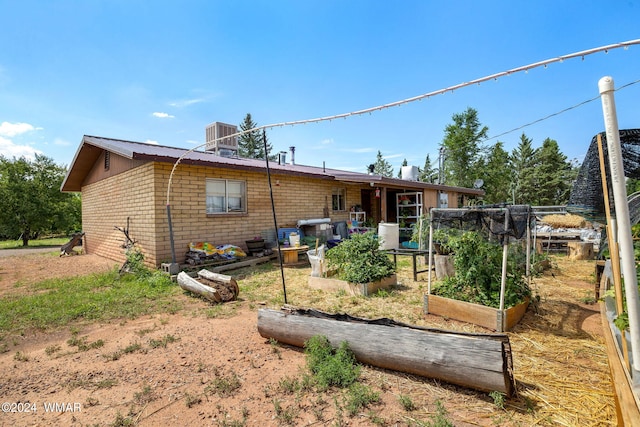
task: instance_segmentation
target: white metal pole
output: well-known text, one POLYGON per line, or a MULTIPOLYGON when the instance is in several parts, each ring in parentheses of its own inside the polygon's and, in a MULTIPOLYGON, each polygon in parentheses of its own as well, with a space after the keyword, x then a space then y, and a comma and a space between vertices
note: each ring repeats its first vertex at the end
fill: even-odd
POLYGON ((599 80, 598 85, 601 97, 606 134, 615 210, 618 231, 617 231, 622 268, 629 321, 630 337, 633 360, 633 368, 640 371, 640 301, 638 292, 635 259, 624 173, 619 133, 614 96, 614 82, 612 77, 606 76, 599 80))

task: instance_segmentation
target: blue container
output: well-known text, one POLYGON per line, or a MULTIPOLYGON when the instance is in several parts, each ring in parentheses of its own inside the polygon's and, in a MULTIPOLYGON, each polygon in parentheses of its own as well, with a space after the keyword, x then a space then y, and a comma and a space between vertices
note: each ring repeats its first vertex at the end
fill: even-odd
POLYGON ((278 231, 278 239, 280 243, 282 243, 289 240, 289 234, 294 233, 298 233, 302 238, 302 231, 296 228, 279 228, 278 231))

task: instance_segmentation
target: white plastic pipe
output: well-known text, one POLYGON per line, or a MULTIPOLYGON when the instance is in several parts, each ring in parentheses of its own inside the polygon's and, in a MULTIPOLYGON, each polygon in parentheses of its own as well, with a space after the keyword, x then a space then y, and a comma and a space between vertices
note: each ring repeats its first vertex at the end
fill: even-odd
POLYGON ((607 142, 609 162, 617 226, 617 233, 621 263, 629 321, 631 348, 633 359, 633 366, 634 370, 640 370, 640 302, 638 290, 633 242, 627 197, 623 164, 614 96, 614 82, 612 77, 606 76, 599 80, 598 85, 601 97, 607 142))
POLYGON ((432 267, 433 251, 432 253, 433 247, 433 241, 432 237, 433 233, 433 211, 431 215, 431 219, 429 222, 429 240, 428 249, 429 255, 428 262, 428 285, 427 294, 431 294, 432 267))

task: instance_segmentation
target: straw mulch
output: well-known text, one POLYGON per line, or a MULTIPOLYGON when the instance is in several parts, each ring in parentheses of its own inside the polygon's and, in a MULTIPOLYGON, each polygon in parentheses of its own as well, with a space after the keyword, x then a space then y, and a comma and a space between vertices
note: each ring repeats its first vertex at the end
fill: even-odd
MULTIPOLYGON (((508 334, 511 342, 517 391, 516 395, 501 402, 488 394, 407 374, 366 368, 365 375, 372 384, 391 384, 394 393, 409 395, 419 408, 409 413, 400 411, 394 416, 405 425, 419 425, 434 414, 436 400, 444 404, 455 426, 599 426, 616 425, 615 405, 598 305, 594 300, 594 283, 595 261, 569 261, 565 255, 552 256, 552 268, 533 280, 534 300, 522 321, 508 334)), ((398 280, 400 285, 379 295, 367 297, 310 289, 307 284, 310 268, 285 269, 288 303, 302 307, 311 307, 330 312, 341 312, 368 318, 386 317, 416 325, 471 332, 492 332, 474 325, 423 313, 423 296, 427 288, 426 273, 419 274, 418 281, 413 281, 410 260, 399 258, 398 280)), ((279 270, 275 269, 252 277, 246 276, 242 280, 246 292, 256 292, 245 296, 277 309, 283 302, 279 270)))
POLYGON ((535 292, 541 297, 537 309, 528 313, 510 335, 514 357, 514 367, 519 387, 519 396, 517 401, 526 405, 535 401, 536 423, 544 425, 589 426, 616 425, 615 406, 606 350, 603 337, 598 304, 586 304, 593 302, 595 295, 594 273, 595 266, 593 261, 570 261, 564 256, 553 257, 554 268, 534 281, 535 292))
POLYGON ((582 217, 578 215, 572 214, 553 214, 542 217, 542 222, 551 226, 555 228, 585 228, 591 225, 582 217))

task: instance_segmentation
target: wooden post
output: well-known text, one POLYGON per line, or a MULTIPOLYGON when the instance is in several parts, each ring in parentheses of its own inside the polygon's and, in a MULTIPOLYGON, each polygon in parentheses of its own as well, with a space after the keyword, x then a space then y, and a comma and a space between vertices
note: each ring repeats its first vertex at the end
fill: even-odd
MULTIPOLYGON (((618 315, 624 311, 623 304, 623 292, 622 288, 619 252, 612 225, 608 188, 601 134, 596 136, 598 149, 602 183, 606 216, 607 220, 606 228, 613 275, 614 287, 616 295, 616 310, 618 315)), ((628 356, 627 342, 625 338, 625 332, 621 330, 622 340, 623 354, 626 366, 629 368, 630 364, 628 356)), ((605 323, 604 327, 608 326, 605 323)))

